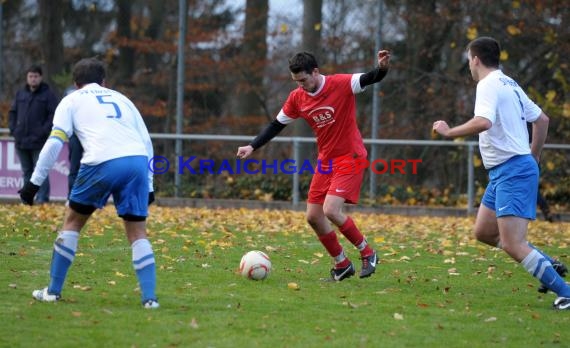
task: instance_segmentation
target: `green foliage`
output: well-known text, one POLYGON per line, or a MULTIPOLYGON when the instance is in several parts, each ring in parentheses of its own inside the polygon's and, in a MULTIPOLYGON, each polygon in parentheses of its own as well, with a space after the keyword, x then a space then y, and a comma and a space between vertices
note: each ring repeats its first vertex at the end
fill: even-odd
MULTIPOLYGON (((182 187, 185 196, 193 198, 245 199, 271 201, 287 201, 292 199, 293 176, 285 174, 268 175, 260 174, 222 175, 209 174, 207 175, 196 175, 186 180, 182 187)), ((305 200, 310 182, 310 176, 306 175, 300 175, 300 198, 305 200)))
POLYGON ((73 80, 72 73, 70 72, 65 72, 60 74, 59 74, 52 77, 53 82, 54 80, 56 90, 63 91, 65 91, 68 87, 73 85, 73 80))

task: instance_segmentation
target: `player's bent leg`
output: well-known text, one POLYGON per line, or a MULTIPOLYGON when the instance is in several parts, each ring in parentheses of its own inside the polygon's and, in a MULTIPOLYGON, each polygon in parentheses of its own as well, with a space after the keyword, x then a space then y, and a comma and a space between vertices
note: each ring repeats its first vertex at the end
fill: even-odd
POLYGON ((80 231, 86 223, 92 214, 96 209, 96 207, 89 205, 82 204, 75 201, 70 200, 67 205, 66 210, 63 229, 66 230, 80 231))
POLYGON ((128 240, 132 244, 135 240, 145 238, 147 237, 146 228, 146 216, 139 216, 128 214, 119 215, 123 220, 124 225, 128 240))
POLYGON ((78 244, 79 232, 68 230, 62 230, 58 235, 53 247, 53 251, 50 269, 50 283, 48 287, 48 293, 60 296, 69 269, 74 260, 78 244))
POLYGON ((369 245, 367 241, 350 216, 347 216, 341 211, 345 201, 345 198, 333 195, 327 195, 325 199, 324 209, 324 213, 334 224, 338 226, 341 233, 359 250, 362 263, 362 267, 359 276, 361 278, 365 278, 369 277, 375 272, 378 261, 377 254, 369 245))
POLYGON ((489 245, 495 247, 499 246, 500 238, 499 229, 495 211, 489 208, 483 204, 481 204, 478 210, 477 216, 474 228, 474 235, 477 240, 481 242, 489 245))
MULTIPOLYGON (((552 265, 552 266, 559 276, 564 278, 566 275, 568 271, 568 269, 565 264, 560 261, 561 260, 556 260, 552 258, 547 254, 532 244, 532 243, 528 242, 529 247, 530 247, 536 250, 548 260, 552 265)), ((548 287, 543 284, 541 284, 539 288, 536 290, 540 293, 546 293, 549 291, 548 287)))
POLYGON ((558 309, 568 309, 564 303, 560 303, 559 299, 561 298, 570 299, 570 287, 557 272, 549 261, 540 253, 536 249, 531 249, 532 251, 523 260, 521 264, 527 271, 529 273, 537 279, 549 289, 555 293, 558 297, 553 306, 558 309))
POLYGON ((370 277, 375 272, 378 261, 377 254, 369 245, 366 239, 355 224, 351 217, 347 216, 345 221, 339 228, 340 232, 359 250, 362 263, 361 271, 359 277, 364 278, 370 277))
POLYGON ((526 239, 528 228, 529 219, 513 216, 505 216, 497 219, 499 230, 502 249, 517 262, 521 262, 529 253, 532 249, 528 244, 526 239))
POLYGON ((336 233, 333 229, 323 210, 323 204, 308 203, 307 206, 306 217, 307 221, 315 232, 320 242, 334 260, 335 265, 330 271, 331 278, 327 280, 341 281, 354 275, 355 273, 354 267, 351 261, 346 256, 342 246, 339 242, 336 233))
MULTIPOLYGON (((570 298, 570 288, 552 265, 549 258, 537 250, 529 246, 526 240, 528 221, 527 219, 511 216, 499 218, 499 226, 501 234, 501 240, 503 244, 503 248, 511 257, 519 262, 527 271, 530 274, 555 293, 560 298, 570 298)), ((559 309, 566 309, 562 299, 558 305, 556 302, 552 305, 559 309)))
POLYGON ((342 209, 346 200, 343 197, 327 194, 324 203, 322 207, 323 212, 327 219, 331 221, 335 225, 340 227, 345 222, 347 217, 342 211, 342 209))
POLYGON ((332 227, 329 221, 326 217, 323 210, 323 205, 321 204, 307 203, 306 220, 317 235, 320 236, 326 234, 332 230, 332 227))
MULTIPOLYGON (((565 278, 567 274, 568 270, 566 265, 564 265, 561 261, 557 260, 553 260, 551 263, 553 268, 557 272, 560 277, 565 278)), ((542 284, 541 285, 537 290, 538 292, 543 293, 547 293, 549 289, 546 285, 542 284)))
POLYGON ((143 307, 147 309, 154 309, 160 307, 156 295, 156 268, 153 250, 151 244, 147 238, 146 229, 146 221, 131 221, 140 219, 125 215, 123 217, 128 240, 131 244, 132 252, 132 262, 139 284, 141 292, 141 299, 143 307))
POLYGON ((66 214, 63 228, 59 233, 53 245, 53 250, 50 268, 50 282, 48 287, 33 292, 33 297, 37 300, 47 302, 51 302, 59 300, 68 271, 74 260, 77 248, 79 237, 79 232, 85 224, 90 215, 83 215, 78 213, 68 206, 66 209, 66 214))

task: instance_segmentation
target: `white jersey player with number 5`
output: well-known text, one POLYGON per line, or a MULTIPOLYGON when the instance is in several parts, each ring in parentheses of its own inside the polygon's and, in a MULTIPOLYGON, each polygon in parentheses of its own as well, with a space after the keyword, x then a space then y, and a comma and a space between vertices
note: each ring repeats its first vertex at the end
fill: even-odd
POLYGON ((123 219, 127 236, 132 248, 132 259, 141 290, 142 303, 145 308, 159 308, 155 292, 156 282, 156 269, 153 251, 146 233, 146 218, 148 214, 148 205, 154 200, 152 172, 148 169, 148 164, 153 155, 152 142, 140 113, 131 101, 119 92, 104 87, 105 69, 101 61, 90 58, 81 60, 74 66, 73 77, 77 90, 64 98, 55 111, 51 135, 41 151, 39 159, 29 184, 19 192, 23 202, 31 205, 35 194, 57 158, 65 142, 75 134, 84 148, 80 169, 70 194, 64 224, 54 244, 49 286, 33 292, 33 297, 40 301, 53 302, 60 298, 67 271, 74 259, 80 232, 95 209, 103 207, 111 195, 118 214, 123 219))
MULTIPOLYGON (((80 163, 88 165, 96 165, 111 159, 129 156, 147 156, 152 157, 153 152, 150 138, 143 120, 138 110, 130 100, 119 92, 106 88, 96 83, 89 83, 82 88, 65 97, 57 107, 54 117, 54 130, 60 130, 67 134, 75 134, 81 142, 85 152, 80 163)), ((149 170, 149 183, 152 184, 152 177, 149 170)))

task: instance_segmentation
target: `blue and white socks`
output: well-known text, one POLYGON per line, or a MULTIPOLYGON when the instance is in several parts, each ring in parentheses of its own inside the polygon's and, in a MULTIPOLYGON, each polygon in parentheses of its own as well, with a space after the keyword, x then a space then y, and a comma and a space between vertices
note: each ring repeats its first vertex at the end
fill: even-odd
POLYGON ((48 287, 48 294, 60 295, 62 290, 65 279, 69 268, 74 260, 79 238, 79 233, 75 231, 61 231, 58 236, 54 244, 50 272, 50 283, 48 287))
MULTIPOLYGON (((48 287, 48 294, 60 295, 69 269, 74 260, 78 244, 79 233, 75 231, 60 231, 54 244, 50 272, 50 283, 48 287)), ((150 242, 146 239, 138 239, 132 245, 132 258, 133 264, 139 283, 142 295, 143 302, 151 299, 156 300, 155 287, 156 289, 156 271, 154 255, 150 242)))
POLYGON ((539 280, 543 284, 559 296, 564 297, 570 297, 570 288, 562 278, 561 278, 553 267, 551 261, 535 248, 522 260, 521 264, 531 275, 539 280))
POLYGON ((527 241, 527 245, 531 248, 537 251, 546 259, 552 264, 555 261, 550 256, 546 254, 535 246, 530 242, 527 241))
POLYGON ((156 269, 154 256, 151 244, 147 239, 139 239, 132 243, 132 256, 133 264, 139 283, 143 303, 148 300, 156 300, 157 298, 155 293, 156 285, 156 269))

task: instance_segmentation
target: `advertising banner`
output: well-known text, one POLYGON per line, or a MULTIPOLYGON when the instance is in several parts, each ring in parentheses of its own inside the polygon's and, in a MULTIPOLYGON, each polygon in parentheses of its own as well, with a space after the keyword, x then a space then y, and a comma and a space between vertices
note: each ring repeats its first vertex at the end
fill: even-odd
MULTIPOLYGON (((14 141, 8 138, 0 139, 0 197, 5 198, 19 198, 18 191, 23 185, 23 178, 19 160, 15 147, 14 141)), ((59 200, 66 200, 68 192, 68 176, 69 170, 68 145, 66 142, 56 162, 49 174, 50 186, 50 199, 59 200)))

